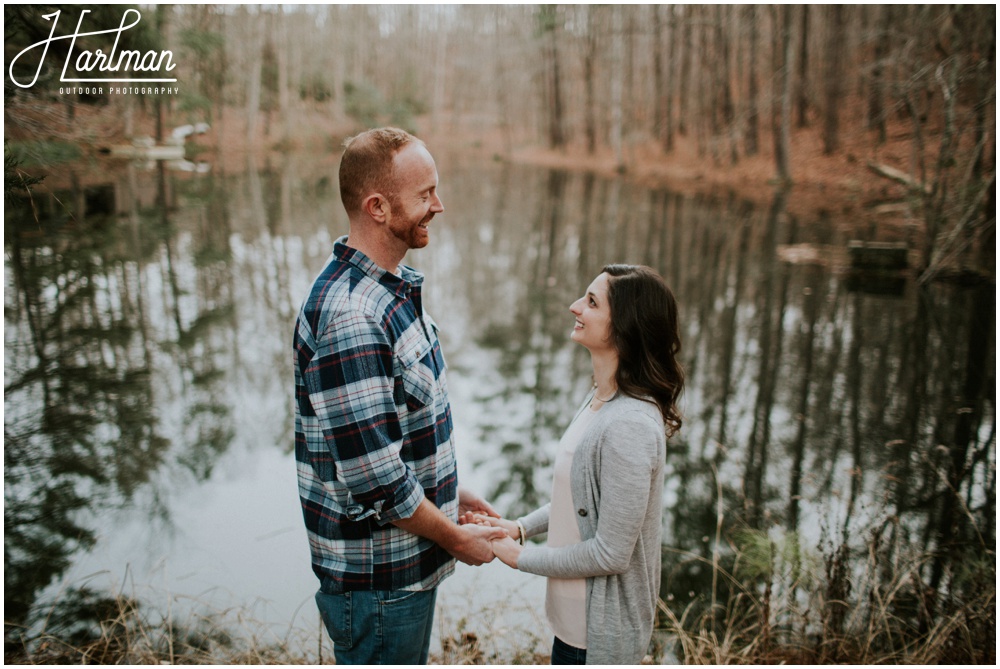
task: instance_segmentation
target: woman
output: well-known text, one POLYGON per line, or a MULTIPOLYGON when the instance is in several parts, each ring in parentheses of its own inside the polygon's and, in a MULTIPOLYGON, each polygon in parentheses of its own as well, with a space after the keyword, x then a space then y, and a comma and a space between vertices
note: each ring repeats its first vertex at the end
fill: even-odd
POLYGON ((576 318, 571 338, 589 350, 593 365, 594 386, 561 439, 555 461, 552 500, 547 505, 515 521, 467 516, 464 521, 496 524, 507 530, 508 536, 493 543, 495 554, 505 563, 519 570, 547 577, 546 613, 555 634, 551 664, 637 664, 645 656, 652 633, 660 580, 662 491, 665 438, 679 430, 682 421, 675 404, 684 384, 683 372, 675 357, 680 350, 675 299, 662 278, 647 266, 608 265, 570 309, 576 318), (525 546, 524 539, 548 531, 547 546, 525 546))

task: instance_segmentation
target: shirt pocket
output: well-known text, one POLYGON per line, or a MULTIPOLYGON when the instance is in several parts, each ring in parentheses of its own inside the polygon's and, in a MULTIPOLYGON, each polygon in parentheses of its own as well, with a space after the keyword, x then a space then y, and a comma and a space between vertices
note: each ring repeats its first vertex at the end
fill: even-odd
POLYGON ((425 320, 428 324, 432 335, 432 347, 431 352, 438 369, 443 371, 447 366, 440 340, 440 330, 436 322, 431 318, 429 314, 425 314, 425 320))
POLYGON ((435 376, 429 365, 432 353, 432 345, 423 338, 414 338, 399 353, 402 381, 403 399, 408 410, 412 412, 418 411, 432 405, 434 400, 435 376))

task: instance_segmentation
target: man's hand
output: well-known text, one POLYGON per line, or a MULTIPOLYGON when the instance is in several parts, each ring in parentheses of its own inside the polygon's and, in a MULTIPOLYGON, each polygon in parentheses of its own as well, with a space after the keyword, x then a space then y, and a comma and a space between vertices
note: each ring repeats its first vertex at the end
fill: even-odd
POLYGON ((479 524, 460 525, 451 520, 432 503, 424 498, 411 517, 394 521, 397 527, 434 541, 456 558, 468 564, 476 566, 492 561, 494 557, 490 541, 495 538, 501 538, 506 535, 503 529, 479 524))
POLYGON ((492 561, 495 556, 491 541, 495 539, 506 537, 506 532, 501 528, 475 524, 466 524, 457 528, 456 540, 448 545, 441 545, 453 556, 464 563, 474 566, 478 566, 492 561))
POLYGON ((460 486, 458 492, 459 508, 459 517, 463 516, 469 512, 483 514, 495 518, 500 518, 500 514, 487 502, 479 495, 460 486))

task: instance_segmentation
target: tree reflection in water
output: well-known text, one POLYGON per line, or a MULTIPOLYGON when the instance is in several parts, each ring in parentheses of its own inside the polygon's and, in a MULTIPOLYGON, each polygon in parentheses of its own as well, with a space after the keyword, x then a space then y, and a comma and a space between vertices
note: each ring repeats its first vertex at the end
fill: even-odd
MULTIPOLYGON (((553 448, 591 382, 586 352, 571 343, 568 307, 606 262, 646 263, 660 271, 678 294, 687 379, 683 431, 668 444, 662 597, 674 613, 708 611, 742 588, 769 595, 776 611, 825 586, 827 599, 858 597, 872 556, 886 583, 893 566, 922 559, 898 601, 900 618, 922 626, 975 584, 971 567, 992 562, 995 546, 994 288, 851 276, 839 263, 850 227, 789 214, 790 193, 779 193, 763 212, 733 197, 691 196, 643 187, 628 180, 496 163, 485 165, 442 154, 438 160, 447 212, 433 223, 433 243, 407 261, 427 273, 425 300, 441 327, 451 380, 475 380, 452 398, 456 420, 470 422, 474 443, 463 446, 477 471, 495 484, 487 492, 509 516, 528 510, 548 498, 553 448), (719 578, 714 561, 736 579, 719 578), (815 251, 796 258, 789 248, 815 251)), ((5 577, 7 622, 28 624, 35 600, 95 538, 102 510, 143 503, 151 521, 171 525, 162 472, 177 466, 206 481, 240 431, 234 414, 274 412, 275 449, 287 454, 292 446, 288 337, 301 295, 346 226, 335 189, 335 167, 289 156, 286 163, 182 179, 166 172, 113 171, 105 188, 75 186, 43 199, 42 223, 8 212, 6 223, 5 364, 5 577), (249 398, 225 393, 232 386, 255 391, 249 398)), ((843 611, 831 606, 816 614, 824 626, 843 626, 843 611)), ((288 565, 296 564, 305 539, 287 542, 288 565)))
MULTIPOLYGON (((767 587, 776 607, 801 601, 807 577, 832 586, 829 599, 850 594, 836 589, 851 580, 860 586, 870 549, 876 552, 885 585, 902 574, 890 566, 925 560, 898 594, 901 607, 919 598, 930 607, 970 595, 965 565, 990 559, 994 548, 995 420, 991 398, 993 288, 936 284, 922 288, 904 279, 850 275, 839 259, 849 237, 826 221, 801 221, 787 212, 788 192, 777 192, 769 210, 757 212, 743 202, 647 191, 622 181, 550 172, 536 182, 546 186, 543 197, 532 183, 533 171, 499 167, 497 204, 522 193, 518 212, 496 205, 488 236, 474 226, 449 229, 468 264, 448 275, 471 277, 466 308, 474 314, 471 334, 482 349, 498 352, 482 369, 483 441, 494 441, 500 452, 482 460, 512 516, 547 499, 552 449, 588 385, 586 360, 569 342, 565 308, 606 261, 651 263, 674 285, 682 310, 685 364, 689 375, 685 429, 669 444, 663 597, 679 618, 686 609, 690 618, 727 598, 733 583, 713 572, 713 559, 738 578, 767 587), (813 248, 804 263, 783 249, 813 248), (775 561, 783 561, 788 571, 778 580, 775 561), (723 525, 716 541, 720 492, 723 525), (476 263, 490 266, 485 280, 476 263)), ((924 625, 913 611, 902 619, 924 625)), ((839 625, 831 608, 825 619, 839 625)))
MULTIPOLYGON (((177 197, 161 164, 147 190, 154 193, 153 203, 141 204, 134 168, 122 175, 118 183, 77 186, 48 195, 37 191, 33 197, 44 208, 37 223, 24 207, 8 213, 5 223, 7 262, 5 365, 5 619, 8 638, 26 624, 38 594, 65 571, 77 551, 89 549, 95 539, 94 520, 105 510, 129 506, 169 456, 198 476, 207 477, 216 458, 227 449, 231 438, 228 407, 217 399, 226 331, 231 328, 232 307, 227 282, 225 218, 214 218, 193 237, 193 257, 177 258, 178 232, 172 219, 177 197), (160 416, 165 399, 176 391, 183 400, 184 449, 176 450, 160 416), (174 366, 164 369, 162 351, 174 366)), ((48 630, 77 629, 82 620, 103 620, 113 600, 80 586, 65 594, 48 630)), ((155 493, 147 515, 169 524, 169 510, 158 505, 155 493)))

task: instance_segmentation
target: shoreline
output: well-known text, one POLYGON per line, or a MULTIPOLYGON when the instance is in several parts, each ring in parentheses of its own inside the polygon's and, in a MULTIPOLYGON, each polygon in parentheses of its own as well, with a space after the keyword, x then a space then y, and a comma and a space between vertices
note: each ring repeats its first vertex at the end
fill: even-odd
MULTIPOLYGON (((780 187, 770 147, 754 156, 732 160, 730 143, 716 143, 717 157, 699 149, 697 138, 678 136, 669 154, 651 138, 634 139, 621 150, 621 166, 613 150, 602 146, 590 155, 578 138, 560 149, 550 149, 523 138, 505 137, 500 129, 474 127, 462 119, 436 132, 429 117, 416 118, 417 134, 437 153, 594 174, 603 178, 621 178, 648 188, 664 188, 673 192, 742 201, 760 209, 770 207, 780 187)), ((785 212, 806 227, 819 223, 858 240, 904 242, 915 252, 924 246, 926 223, 908 185, 874 172, 872 165, 882 165, 904 176, 913 160, 910 131, 898 120, 891 126, 886 143, 879 145, 872 141, 871 132, 861 127, 843 132, 840 150, 825 156, 817 124, 792 130, 790 175, 785 212)), ((192 136, 184 147, 187 160, 204 160, 225 171, 272 164, 290 154, 303 154, 318 165, 333 166, 339 161, 341 140, 359 130, 351 120, 333 118, 325 108, 299 108, 281 118, 276 114, 259 121, 257 132, 249 134, 242 113, 232 108, 219 110, 208 133, 192 136)), ((132 139, 122 136, 122 128, 108 129, 106 115, 95 109, 79 109, 77 126, 53 129, 47 141, 77 144, 82 150, 81 159, 105 159, 110 145, 132 143, 132 139), (106 132, 94 133, 104 124, 106 132)), ((993 276, 995 268, 973 266, 983 260, 967 259, 951 270, 993 276)), ((133 138, 152 136, 152 118, 141 117, 133 124, 133 138)), ((43 170, 52 175, 47 181, 54 189, 63 186, 56 166, 43 170)), ((768 147, 769 133, 764 133, 760 146, 768 147)))

